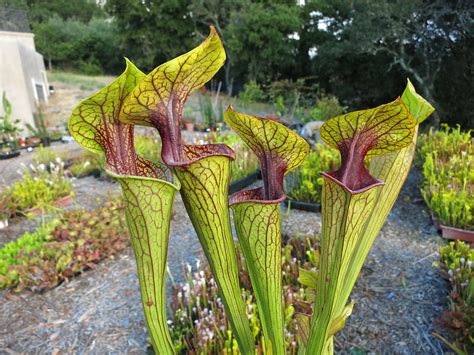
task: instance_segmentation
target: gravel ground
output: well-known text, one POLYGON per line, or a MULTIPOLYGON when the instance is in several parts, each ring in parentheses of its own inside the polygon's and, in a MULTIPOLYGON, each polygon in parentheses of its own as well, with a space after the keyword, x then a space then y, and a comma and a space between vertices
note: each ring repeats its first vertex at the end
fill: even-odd
MULTIPOLYGON (((446 306, 447 286, 431 263, 438 259, 437 250, 442 241, 436 234, 420 196, 417 186, 419 177, 416 173, 412 173, 399 198, 396 205, 368 257, 352 296, 356 304, 347 326, 336 338, 336 351, 342 353, 349 353, 356 349, 366 349, 369 353, 386 354, 443 354, 443 347, 431 333, 441 331, 436 328, 436 320, 446 306)), ((107 260, 88 272, 48 292, 37 294, 26 291, 16 295, 0 290, 0 354, 19 353, 79 353, 86 354, 123 353, 146 353, 147 335, 141 308, 136 270, 132 253, 128 250, 115 258, 107 260)), ((179 195, 175 202, 171 231, 169 267, 176 282, 181 280, 183 264, 187 263, 194 264, 201 254, 201 249, 179 195)), ((120 191, 118 185, 89 177, 75 181, 76 204, 90 208, 99 205, 104 198, 120 191)), ((288 235, 316 235, 320 229, 320 214, 293 210, 287 215, 283 209, 283 232, 288 235)), ((11 227, 10 236, 34 227, 34 221, 22 220, 23 225, 11 227)))
MULTIPOLYGON (((0 160, 0 184, 2 185, 9 184, 21 178, 20 170, 21 172, 23 164, 27 166, 33 162, 33 158, 36 148, 31 153, 22 148, 20 156, 12 159, 0 160)), ((80 156, 82 149, 76 142, 73 142, 65 144, 60 142, 53 142, 51 145, 54 151, 62 157, 68 157, 68 159, 73 159, 80 156)))

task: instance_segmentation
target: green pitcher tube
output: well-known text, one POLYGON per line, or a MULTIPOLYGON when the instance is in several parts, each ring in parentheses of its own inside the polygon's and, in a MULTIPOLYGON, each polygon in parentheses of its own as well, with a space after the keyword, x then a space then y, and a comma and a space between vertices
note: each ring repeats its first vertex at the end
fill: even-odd
POLYGON ((181 195, 189 216, 195 229, 219 289, 228 318, 239 345, 239 349, 245 354, 254 354, 254 340, 252 335, 240 286, 238 274, 238 266, 235 245, 231 231, 228 201, 228 189, 230 178, 230 167, 231 157, 223 155, 212 155, 193 161, 187 165, 174 167, 175 172, 181 183, 181 195))
POLYGON ((345 304, 348 300, 342 300, 339 296, 347 286, 344 283, 346 274, 352 272, 349 268, 349 262, 351 254, 363 236, 364 221, 368 219, 373 211, 376 193, 382 186, 376 185, 361 191, 350 191, 338 181, 327 174, 323 174, 324 179, 322 199, 322 220, 321 255, 325 256, 321 260, 316 299, 312 320, 312 332, 309 338, 307 348, 307 354, 332 354, 333 350, 332 339, 333 334, 339 329, 333 328, 337 325, 333 323, 340 315, 335 313, 339 304, 345 304))
POLYGON ((110 175, 116 178, 120 183, 126 203, 125 213, 130 236, 136 260, 143 308, 153 348, 156 354, 175 354, 168 327, 166 316, 166 266, 169 241, 170 222, 175 194, 179 189, 179 182, 173 183, 157 179, 143 177, 118 175, 108 171, 110 175))
POLYGON ((266 201, 240 202, 233 204, 231 198, 231 207, 234 217, 234 223, 239 241, 244 255, 255 294, 264 335, 266 343, 271 342, 271 353, 277 355, 285 353, 284 330, 284 319, 282 291, 282 266, 281 243, 281 226, 279 200, 270 202, 266 201))

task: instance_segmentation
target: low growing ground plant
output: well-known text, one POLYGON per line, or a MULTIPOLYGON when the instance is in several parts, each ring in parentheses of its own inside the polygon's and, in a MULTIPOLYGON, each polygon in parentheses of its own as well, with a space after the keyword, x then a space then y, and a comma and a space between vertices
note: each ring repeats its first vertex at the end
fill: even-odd
POLYGON ((317 143, 312 151, 300 167, 294 172, 288 175, 286 182, 288 198, 292 200, 321 204, 323 181, 322 172, 334 170, 340 165, 340 160, 338 152, 334 149, 322 143, 317 143))
MULTIPOLYGON (((218 288, 205 261, 198 260, 195 267, 187 265, 185 271, 185 282, 173 286, 173 296, 170 305, 172 317, 169 322, 175 349, 178 354, 196 353, 201 354, 239 354, 237 342, 230 328, 223 304, 219 296, 218 288)), ((298 325, 298 314, 308 312, 315 297, 314 291, 303 289, 301 285, 309 286, 314 282, 306 272, 317 269, 319 257, 319 245, 316 238, 294 238, 283 238, 281 251, 282 255, 282 277, 284 304, 284 315, 285 343, 286 353, 296 355, 300 346, 300 329, 298 325)), ((252 289, 249 273, 242 251, 238 247, 239 271, 239 277, 242 283, 242 296, 245 300, 247 314, 250 320, 251 328, 259 354, 263 351, 265 343, 257 303, 250 290, 252 289)))
POLYGON ((92 211, 80 210, 72 210, 42 225, 34 233, 26 233, 18 239, 8 243, 0 248, 0 288, 8 287, 16 291, 20 291, 27 288, 36 291, 53 288, 63 281, 68 279, 85 270, 92 267, 101 260, 125 249, 130 244, 123 214, 124 207, 122 202, 116 199, 108 202, 102 207, 92 211))
POLYGON ((49 167, 50 163, 56 164, 60 164, 64 159, 50 147, 43 147, 41 144, 39 147, 35 149, 35 154, 34 152, 33 159, 34 163, 38 166, 38 165, 42 164, 47 167, 49 167))
POLYGON ((423 173, 424 179, 422 187, 422 194, 433 215, 445 225, 468 230, 474 230, 474 142, 470 131, 462 132, 460 127, 452 128, 445 125, 438 131, 431 130, 428 134, 420 136, 420 154, 423 160, 423 173))
POLYGON ((73 186, 71 181, 64 172, 64 163, 59 160, 59 162, 49 164, 48 169, 45 164, 31 165, 28 167, 24 167, 23 171, 18 172, 22 174, 23 178, 15 182, 8 188, 6 193, 11 196, 10 208, 14 210, 18 213, 27 214, 29 209, 39 208, 43 211, 48 211, 54 209, 53 202, 72 193, 73 186))
POLYGON ((90 175, 94 175, 98 177, 102 177, 105 176, 106 166, 106 161, 105 157, 103 153, 93 153, 89 151, 83 151, 81 155, 76 159, 74 159, 73 163, 69 166, 68 170, 71 175, 76 178, 90 175))
POLYGON ((474 249, 460 240, 448 244, 440 249, 440 261, 439 266, 442 274, 449 282, 451 287, 449 295, 450 302, 449 309, 443 314, 441 319, 443 325, 451 329, 454 333, 455 343, 450 346, 454 349, 460 349, 467 354, 474 352, 474 249))

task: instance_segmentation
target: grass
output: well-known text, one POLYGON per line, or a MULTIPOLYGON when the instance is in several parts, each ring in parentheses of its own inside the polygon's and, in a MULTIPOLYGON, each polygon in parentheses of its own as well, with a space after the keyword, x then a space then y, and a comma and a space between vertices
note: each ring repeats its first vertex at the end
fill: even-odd
POLYGON ((114 80, 114 77, 108 76, 89 76, 81 74, 70 72, 53 70, 48 72, 48 78, 50 82, 58 81, 59 82, 71 85, 79 86, 81 90, 97 90, 107 85, 114 80))

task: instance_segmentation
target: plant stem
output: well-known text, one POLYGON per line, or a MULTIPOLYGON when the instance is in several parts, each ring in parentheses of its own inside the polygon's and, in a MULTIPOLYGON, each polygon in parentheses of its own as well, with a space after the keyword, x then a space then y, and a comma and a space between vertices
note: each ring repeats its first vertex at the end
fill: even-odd
POLYGON ((186 209, 195 229, 219 289, 233 332, 236 337, 240 350, 244 354, 254 354, 254 339, 252 335, 239 282, 237 260, 235 246, 231 231, 228 202, 228 187, 230 179, 230 157, 221 155, 214 155, 202 158, 188 165, 175 167, 175 171, 182 186, 181 193, 186 209))
POLYGON ((231 206, 234 213, 234 222, 238 236, 249 272, 255 294, 266 343, 271 342, 272 354, 276 355, 285 354, 284 331, 284 325, 282 285, 281 225, 279 202, 273 203, 246 202, 235 204, 231 206))
POLYGON ((174 197, 178 187, 161 180, 147 178, 127 177, 112 175, 118 179, 122 187, 126 203, 126 215, 128 227, 137 264, 143 309, 152 344, 156 354, 175 354, 168 327, 166 316, 166 267, 169 238, 169 228, 174 197))

